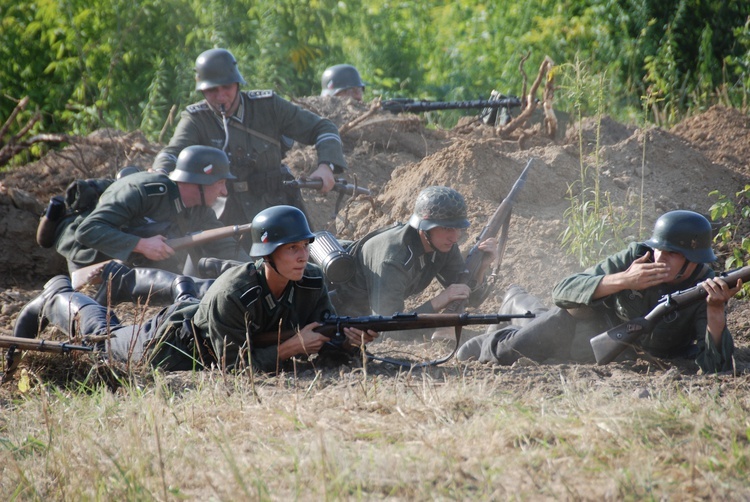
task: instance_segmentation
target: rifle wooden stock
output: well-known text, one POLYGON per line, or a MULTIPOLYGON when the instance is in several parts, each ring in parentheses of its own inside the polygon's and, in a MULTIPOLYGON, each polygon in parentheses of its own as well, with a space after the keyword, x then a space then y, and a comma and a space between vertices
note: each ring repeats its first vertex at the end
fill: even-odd
MULTIPOLYGON (((479 249, 479 244, 488 238, 495 237, 503 230, 498 242, 498 262, 494 267, 499 268, 507 241, 508 228, 514 202, 524 185, 534 158, 530 158, 509 192, 489 219, 477 238, 477 242, 470 250, 465 260, 465 269, 462 275, 465 283, 474 290, 483 279, 480 273, 484 252, 479 249)), ((457 300, 446 306, 443 312, 454 313, 462 312, 467 304, 467 300, 457 300)))
MULTIPOLYGON (((611 362, 628 347, 633 345, 640 337, 651 332, 658 323, 668 314, 704 300, 709 295, 700 284, 686 290, 673 293, 665 296, 658 303, 646 316, 632 319, 605 332, 598 335, 590 340, 597 364, 604 365, 611 362)), ((750 279, 750 265, 718 276, 725 281, 730 288, 734 287, 740 279, 744 282, 750 279)))
POLYGON ((17 350, 27 350, 43 352, 64 353, 68 353, 72 351, 93 351, 93 346, 86 346, 76 345, 65 342, 48 341, 41 339, 34 339, 0 335, 0 348, 13 348, 17 350))
MULTIPOLYGON (((473 315, 465 313, 459 314, 436 314, 398 313, 392 316, 330 317, 321 322, 321 326, 316 327, 315 331, 329 338, 336 344, 342 344, 345 338, 342 329, 348 327, 379 332, 396 331, 429 328, 452 327, 461 327, 469 325, 494 324, 516 318, 534 318, 535 314, 528 313, 507 315, 501 314, 489 314, 473 315)), ((252 334, 251 339, 254 346, 261 348, 275 345, 293 337, 297 332, 290 330, 278 332, 268 332, 252 334)))
POLYGON ((252 227, 250 223, 241 225, 231 225, 208 230, 201 231, 189 234, 183 237, 168 239, 166 242, 172 249, 177 250, 188 248, 221 239, 229 237, 239 236, 250 231, 252 227))
MULTIPOLYGON (((192 233, 181 237, 169 239, 165 241, 172 249, 177 250, 185 249, 221 239, 241 235, 250 231, 252 227, 251 223, 241 225, 231 225, 192 233)), ((98 283, 94 279, 100 275, 103 267, 112 260, 106 261, 83 267, 71 273, 71 281, 73 288, 77 290, 89 283, 98 283)))
MULTIPOLYGON (((335 180, 334 186, 331 190, 348 195, 360 194, 369 196, 371 194, 370 190, 365 187, 348 183, 345 179, 339 178, 335 180)), ((316 178, 310 179, 298 179, 286 181, 283 182, 285 186, 302 189, 308 189, 321 190, 323 186, 323 180, 316 178)))

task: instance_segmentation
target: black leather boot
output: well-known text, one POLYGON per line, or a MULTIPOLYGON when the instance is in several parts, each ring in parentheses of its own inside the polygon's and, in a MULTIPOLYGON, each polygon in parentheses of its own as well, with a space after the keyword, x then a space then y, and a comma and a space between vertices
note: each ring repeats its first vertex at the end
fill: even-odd
POLYGON ((17 317, 14 328, 14 336, 25 338, 36 338, 40 332, 44 330, 48 323, 42 314, 46 303, 52 297, 59 293, 68 292, 73 291, 69 276, 61 275, 54 277, 45 284, 42 293, 25 305, 17 317))
POLYGON ((79 333, 83 335, 98 335, 105 334, 109 327, 119 326, 120 322, 114 312, 110 311, 85 294, 74 292, 65 292, 57 294, 50 298, 44 308, 43 317, 46 321, 62 330, 69 336, 79 333))
POLYGON ((104 268, 102 275, 103 282, 94 299, 101 305, 115 305, 122 302, 147 302, 152 306, 164 306, 172 304, 180 296, 185 293, 174 288, 177 283, 192 283, 191 296, 199 299, 214 280, 196 279, 164 270, 151 268, 132 268, 117 262, 112 262, 104 268))
POLYGON ((245 264, 244 262, 232 260, 227 260, 208 257, 204 257, 199 260, 198 265, 198 273, 201 278, 217 278, 224 272, 234 267, 245 264))
POLYGON ((50 324, 57 326, 70 336, 76 331, 76 325, 83 334, 99 334, 105 332, 108 322, 111 326, 121 324, 113 312, 108 314, 106 307, 99 305, 96 301, 85 295, 74 291, 67 276, 57 276, 47 283, 42 293, 23 308, 16 321, 14 328, 14 336, 25 338, 34 338, 50 324))
MULTIPOLYGON (((172 292, 173 302, 182 301, 194 298, 199 298, 199 294, 196 286, 196 282, 192 277, 186 276, 179 276, 172 282, 172 292)), ((200 282, 206 282, 205 280, 200 282)))

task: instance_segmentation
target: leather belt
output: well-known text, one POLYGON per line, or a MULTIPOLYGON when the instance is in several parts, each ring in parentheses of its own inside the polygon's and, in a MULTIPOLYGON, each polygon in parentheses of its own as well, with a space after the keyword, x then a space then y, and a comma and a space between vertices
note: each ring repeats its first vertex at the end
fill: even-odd
POLYGON ((270 172, 266 173, 261 173, 248 176, 243 181, 234 181, 228 184, 231 193, 242 193, 250 191, 259 192, 265 191, 272 192, 278 192, 283 186, 283 178, 281 172, 270 172))

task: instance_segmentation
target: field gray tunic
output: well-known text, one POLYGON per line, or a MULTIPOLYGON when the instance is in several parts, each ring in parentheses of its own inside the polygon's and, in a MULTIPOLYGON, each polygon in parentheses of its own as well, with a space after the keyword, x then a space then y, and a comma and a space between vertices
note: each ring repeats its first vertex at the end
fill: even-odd
MULTIPOLYGON (((381 315, 388 316, 404 311, 406 299, 425 290, 435 278, 444 288, 459 281, 459 275, 465 270, 465 263, 456 244, 448 253, 425 252, 418 231, 409 225, 399 224, 356 241, 347 248, 355 258, 355 275, 350 281, 330 287, 335 288, 333 300, 339 315, 381 315)), ((485 299, 487 287, 478 287, 471 295, 469 304, 478 305, 485 299)), ((412 311, 419 313, 435 313, 431 303, 427 301, 412 311)))
MULTIPOLYGON (((715 275, 709 267, 699 265, 693 274, 680 283, 673 285, 664 284, 643 290, 627 290, 596 300, 592 297, 603 276, 624 271, 637 259, 652 250, 641 243, 631 243, 626 249, 607 258, 593 267, 563 279, 553 289, 552 297, 556 306, 523 327, 509 327, 487 335, 482 345, 479 361, 511 364, 523 355, 538 361, 550 358, 593 363, 594 356, 589 342, 591 338, 630 319, 645 316, 664 295, 687 289, 715 275), (572 317, 568 309, 576 309, 572 317)), ((660 322, 650 334, 640 339, 638 344, 652 355, 665 358, 686 357, 693 358, 704 372, 728 371, 732 365, 733 343, 729 330, 725 326, 719 347, 714 344, 707 329, 707 307, 704 300, 672 313, 660 322)))
POLYGON ((250 222, 258 212, 273 205, 293 203, 294 194, 283 186, 282 181, 292 177, 282 171, 282 151, 280 140, 282 135, 306 145, 315 145, 318 156, 318 163, 333 163, 336 172, 341 172, 347 167, 338 130, 333 123, 291 103, 270 91, 240 91, 240 107, 228 121, 229 138, 228 143, 222 117, 211 109, 205 100, 189 106, 181 114, 181 118, 169 143, 156 157, 152 168, 168 172, 174 169, 178 154, 186 147, 192 145, 204 145, 224 149, 230 160, 231 172, 239 179, 227 183, 229 195, 223 208, 220 204, 215 207, 221 220, 228 224, 242 224, 250 222))
MULTIPOLYGON (((170 259, 154 262, 133 251, 141 237, 149 237, 141 232, 147 228, 153 229, 152 235, 160 234, 169 238, 182 237, 189 233, 216 228, 223 226, 210 207, 199 206, 186 208, 181 200, 177 184, 162 173, 135 173, 116 181, 105 190, 92 212, 80 215, 63 229, 57 243, 57 251, 67 258, 71 270, 114 258, 142 266, 148 266, 181 273, 189 251, 179 251, 170 259)), ((225 238, 197 246, 190 251, 196 255, 243 261, 249 261, 251 257, 231 238, 225 238)))
POLYGON ((260 261, 257 266, 251 263, 235 267, 224 273, 216 280, 203 297, 193 318, 195 329, 210 342, 215 354, 225 362, 225 367, 230 370, 249 366, 248 353, 252 359, 252 366, 255 370, 274 372, 278 366, 278 346, 259 348, 252 345, 252 333, 276 332, 280 325, 282 330, 298 330, 311 323, 322 321, 326 315, 336 313, 330 302, 321 270, 315 264, 308 264, 301 281, 291 281, 279 299, 274 298, 266 282, 260 261))

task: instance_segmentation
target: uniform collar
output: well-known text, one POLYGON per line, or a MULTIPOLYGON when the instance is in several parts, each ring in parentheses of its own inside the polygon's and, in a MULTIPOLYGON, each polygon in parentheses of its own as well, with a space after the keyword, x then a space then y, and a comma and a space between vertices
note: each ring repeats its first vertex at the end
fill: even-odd
POLYGON ((434 263, 436 259, 437 255, 436 251, 426 252, 418 231, 409 225, 405 225, 404 239, 403 241, 410 251, 411 252, 409 260, 415 259, 420 270, 424 268, 429 263, 434 263))
POLYGON ((239 105, 237 110, 231 118, 238 120, 241 124, 244 120, 245 106, 245 100, 244 95, 241 90, 238 89, 239 99, 239 105))
MULTIPOLYGON (((233 115, 229 117, 229 120, 234 120, 238 121, 242 123, 244 119, 245 109, 245 100, 244 95, 242 91, 238 91, 239 97, 239 105, 237 111, 233 115)), ((214 107, 209 106, 210 111, 213 112, 215 117, 221 122, 222 118, 221 113, 213 108, 214 107)), ((208 103, 206 100, 206 106, 208 103)))
POLYGON ((262 303, 265 310, 268 314, 272 314, 281 307, 289 308, 293 303, 296 290, 296 281, 290 281, 279 299, 276 299, 271 292, 265 277, 265 271, 261 263, 257 268, 259 280, 262 286, 262 289, 264 293, 262 297, 262 303))

